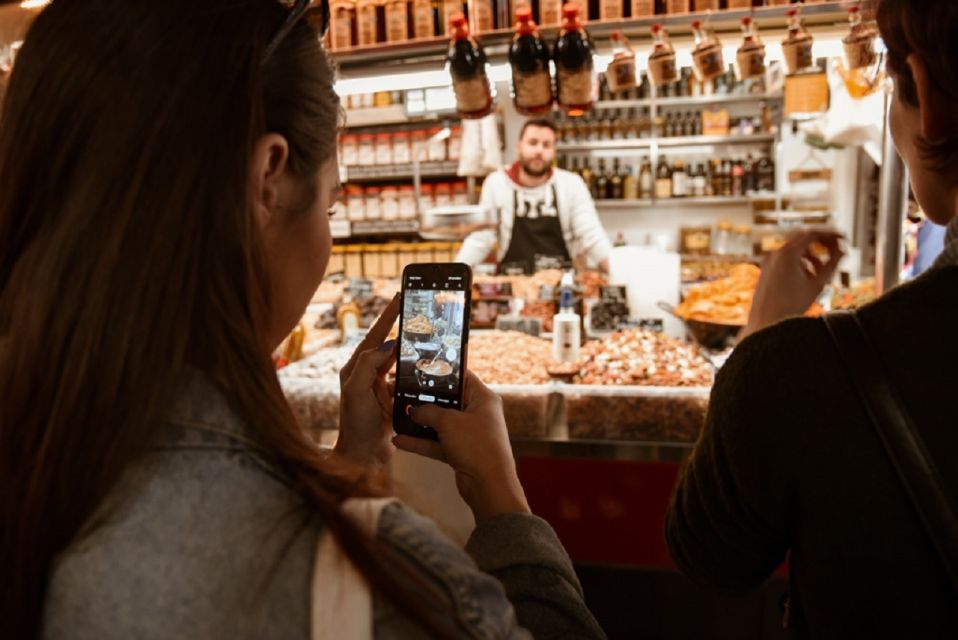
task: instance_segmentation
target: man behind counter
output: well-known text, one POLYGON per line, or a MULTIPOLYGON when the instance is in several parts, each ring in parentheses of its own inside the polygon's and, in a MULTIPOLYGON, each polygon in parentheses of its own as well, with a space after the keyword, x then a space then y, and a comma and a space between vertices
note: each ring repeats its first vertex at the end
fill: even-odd
POLYGON ((501 272, 520 268, 526 273, 535 272, 537 259, 552 258, 570 264, 574 256, 584 255, 590 263, 607 272, 612 245, 598 218, 589 190, 578 174, 552 167, 556 151, 556 127, 549 119, 529 119, 523 126, 517 144, 518 161, 510 167, 496 171, 487 177, 483 183, 480 205, 484 210, 497 213, 497 228, 473 232, 467 237, 456 260, 474 265, 484 262, 498 242, 497 259, 501 272))

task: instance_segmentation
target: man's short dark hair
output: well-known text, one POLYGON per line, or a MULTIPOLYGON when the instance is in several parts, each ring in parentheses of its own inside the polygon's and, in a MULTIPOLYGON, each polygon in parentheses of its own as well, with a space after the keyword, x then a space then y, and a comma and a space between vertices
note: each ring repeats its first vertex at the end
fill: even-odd
POLYGON ((520 141, 529 127, 549 128, 555 135, 557 132, 557 126, 550 118, 544 117, 529 118, 523 125, 520 131, 519 137, 520 141))

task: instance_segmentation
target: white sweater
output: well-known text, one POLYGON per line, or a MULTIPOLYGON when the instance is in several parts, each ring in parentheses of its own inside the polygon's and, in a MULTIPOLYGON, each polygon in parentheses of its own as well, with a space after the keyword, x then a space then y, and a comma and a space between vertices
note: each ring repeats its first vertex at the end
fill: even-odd
POLYGON ((467 237, 457 257, 457 261, 473 265, 483 262, 499 240, 496 260, 501 260, 509 248, 515 216, 514 205, 517 196, 521 207, 524 201, 531 210, 539 206, 552 207, 552 188, 554 183, 558 202, 558 215, 570 256, 574 257, 580 253, 585 252, 591 265, 596 266, 602 261, 608 259, 612 249, 612 244, 601 224, 590 193, 581 177, 574 173, 560 169, 554 169, 551 178, 541 186, 530 188, 519 185, 512 180, 505 169, 501 169, 487 176, 483 184, 480 200, 480 205, 493 220, 499 219, 498 231, 491 229, 474 232, 467 237))

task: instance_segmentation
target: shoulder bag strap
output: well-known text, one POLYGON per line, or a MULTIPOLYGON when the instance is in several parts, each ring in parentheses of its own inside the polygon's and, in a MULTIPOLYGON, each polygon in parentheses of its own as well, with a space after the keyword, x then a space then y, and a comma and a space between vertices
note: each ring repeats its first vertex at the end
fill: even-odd
POLYGON ((945 570, 958 593, 958 517, 952 501, 947 493, 919 434, 896 389, 884 375, 882 366, 866 332, 855 314, 848 312, 833 312, 823 318, 840 355, 851 376, 851 380, 908 495, 927 534, 934 545, 945 570))

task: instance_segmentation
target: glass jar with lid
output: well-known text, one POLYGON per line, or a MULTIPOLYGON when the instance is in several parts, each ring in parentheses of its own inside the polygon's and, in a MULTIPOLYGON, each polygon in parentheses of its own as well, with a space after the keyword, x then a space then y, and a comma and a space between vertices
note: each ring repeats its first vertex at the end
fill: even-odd
POLYGON ((381 199, 381 188, 374 186, 370 186, 365 189, 365 214, 367 220, 378 220, 382 219, 381 199))
POLYGON ((389 165, 393 164, 392 138, 392 134, 388 133, 378 133, 375 139, 375 157, 377 165, 389 165))
POLYGON ((392 143, 392 149, 393 163, 398 164, 406 164, 412 162, 410 134, 406 131, 400 131, 393 134, 392 143))
POLYGON ((462 126, 457 125, 451 127, 451 134, 448 140, 447 152, 448 160, 459 162, 461 154, 462 126))
POLYGON ((355 0, 334 0, 331 4, 331 33, 333 50, 338 51, 349 49, 354 45, 353 36, 356 18, 356 4, 355 0))
POLYGON ((435 185, 435 207, 449 207, 452 203, 452 189, 450 183, 439 183, 435 185))
POLYGON ((733 240, 733 226, 731 222, 727 221, 719 221, 716 227, 716 235, 714 245, 714 252, 718 255, 731 255, 734 253, 733 240))
POLYGON ((360 221, 365 219, 365 202, 363 188, 357 185, 347 185, 346 190, 346 204, 347 219, 351 221, 360 221))
POLYGON ((354 134, 347 134, 341 136, 340 140, 341 144, 341 160, 344 166, 354 166, 358 164, 358 137, 354 134))
POLYGON ((396 186, 389 185, 383 187, 380 195, 381 207, 381 215, 383 220, 395 220, 399 219, 399 193, 396 186))
POLYGON ((456 181, 452 186, 452 205, 468 205, 469 203, 467 181, 456 181))
POLYGON ((403 42, 408 39, 408 24, 409 0, 386 0, 385 5, 386 41, 392 43, 403 42))
POLYGON ((426 210, 431 209, 436 207, 435 194, 435 189, 433 184, 429 183, 423 183, 420 188, 421 196, 421 209, 426 210))
POLYGON ((401 185, 398 191, 398 202, 399 218, 405 220, 415 219, 417 215, 417 211, 415 199, 415 191, 413 185, 401 185))
POLYGON ((357 164, 361 166, 371 166, 376 164, 376 159, 375 136, 367 133, 359 135, 358 142, 358 147, 357 164))
MULTIPOLYGON (((444 162, 447 158, 447 147, 445 139, 438 139, 433 138, 429 143, 428 154, 428 160, 431 162, 444 162)), ((442 128, 436 127, 429 130, 429 135, 430 137, 434 136, 440 132, 442 128)))
POLYGON ((363 46, 376 45, 378 32, 378 22, 377 7, 380 0, 357 0, 357 37, 358 45, 363 46))

